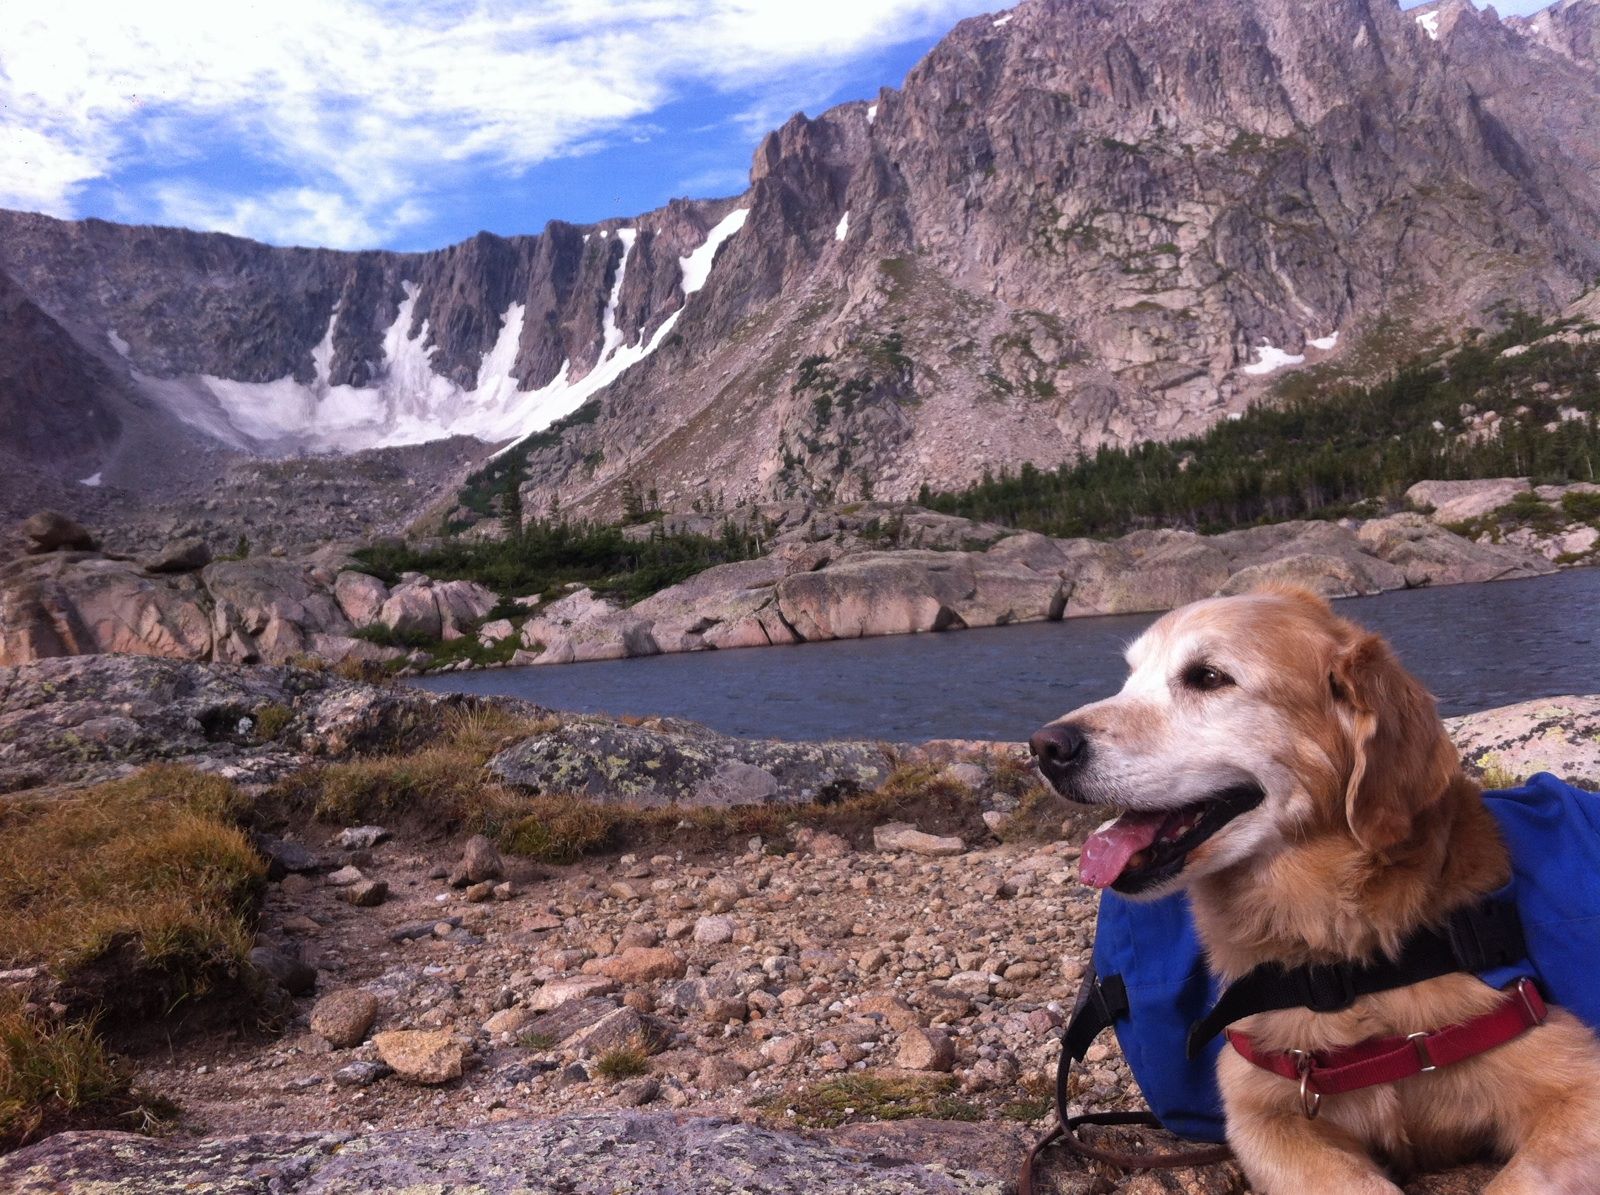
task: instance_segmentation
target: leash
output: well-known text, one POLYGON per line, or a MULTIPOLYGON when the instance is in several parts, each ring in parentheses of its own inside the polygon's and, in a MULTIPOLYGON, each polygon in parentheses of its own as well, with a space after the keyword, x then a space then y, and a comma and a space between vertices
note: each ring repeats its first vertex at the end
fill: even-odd
POLYGON ((1077 1005, 1062 1037, 1055 1082, 1055 1125, 1033 1145, 1025 1157, 1018 1175, 1018 1195, 1037 1195, 1036 1181, 1043 1153, 1058 1143, 1078 1156, 1126 1170, 1162 1170, 1207 1166, 1232 1159, 1232 1152, 1225 1144, 1190 1150, 1141 1154, 1111 1149, 1088 1142, 1078 1131, 1085 1126, 1162 1128, 1151 1112, 1116 1112, 1068 1114, 1071 1066, 1081 1061, 1095 1038, 1128 1010, 1125 986, 1119 975, 1100 983, 1091 965, 1081 989, 1077 1005))

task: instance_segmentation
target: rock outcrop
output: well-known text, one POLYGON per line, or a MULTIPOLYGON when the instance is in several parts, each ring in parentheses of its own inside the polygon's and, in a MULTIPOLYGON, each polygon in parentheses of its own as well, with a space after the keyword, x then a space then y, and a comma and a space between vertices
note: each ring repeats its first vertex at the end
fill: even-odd
POLYGON ((1600 792, 1600 697, 1574 695, 1537 700, 1446 720, 1451 736, 1468 764, 1501 780, 1519 781, 1536 772, 1548 771, 1576 785, 1600 792))
MULTIPOLYGON (((0 1184, 15 1195, 82 1195, 114 1187, 155 1195, 179 1195, 200 1186, 216 1195, 241 1195, 258 1191, 363 1193, 463 1189, 498 1195, 534 1190, 558 1190, 576 1195, 611 1195, 619 1191, 695 1195, 712 1189, 745 1195, 1002 1195, 1018 1152, 1015 1130, 994 1129, 985 1162, 971 1169, 941 1166, 930 1157, 904 1161, 906 1152, 930 1154, 926 1141, 919 1152, 881 1141, 853 1148, 722 1119, 680 1117, 665 1113, 611 1113, 435 1130, 358 1134, 270 1134, 214 1139, 187 1145, 123 1133, 69 1132, 0 1159, 0 1184)), ((937 1139, 939 1127, 924 1124, 924 1136, 937 1139)))
POLYGON ((601 801, 623 801, 640 805, 724 806, 736 804, 833 800, 878 786, 893 771, 893 761, 882 745, 844 742, 821 743, 754 741, 721 735, 691 723, 665 719, 636 727, 589 719, 563 725, 507 749, 489 761, 488 772, 511 788, 534 793, 575 794, 601 801))

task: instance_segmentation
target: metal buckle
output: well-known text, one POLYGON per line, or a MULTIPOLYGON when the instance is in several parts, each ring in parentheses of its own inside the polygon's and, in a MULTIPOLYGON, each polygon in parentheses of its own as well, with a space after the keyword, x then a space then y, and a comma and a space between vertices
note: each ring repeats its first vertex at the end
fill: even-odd
POLYGON ((1302 1113, 1308 1121, 1316 1119, 1319 1113, 1323 1095, 1310 1089, 1310 1082, 1313 1060, 1311 1052, 1300 1050, 1290 1050, 1289 1054, 1293 1058, 1300 1081, 1299 1086, 1300 1105, 1302 1113))
POLYGON ((1421 1065, 1421 1074, 1435 1071, 1437 1067, 1432 1058, 1426 1041, 1431 1036, 1430 1032, 1424 1031, 1407 1035, 1407 1041, 1413 1046, 1421 1065))
POLYGON ((1534 1006, 1529 996, 1529 990, 1538 991, 1531 979, 1524 977, 1517 981, 1515 989, 1528 1020, 1530 1027, 1543 1024, 1547 1018, 1548 1013, 1541 1014, 1534 1006))

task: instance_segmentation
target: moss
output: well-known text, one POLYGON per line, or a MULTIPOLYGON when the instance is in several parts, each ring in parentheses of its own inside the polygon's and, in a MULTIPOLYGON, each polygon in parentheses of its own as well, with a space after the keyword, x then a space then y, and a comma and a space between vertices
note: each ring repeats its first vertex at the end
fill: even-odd
POLYGON ((781 1116, 789 1123, 809 1128, 833 1128, 847 1123, 917 1119, 977 1121, 984 1117, 979 1107, 954 1095, 954 1080, 948 1076, 886 1078, 868 1073, 825 1080, 810 1086, 772 1096, 757 1105, 771 1115, 781 1116))

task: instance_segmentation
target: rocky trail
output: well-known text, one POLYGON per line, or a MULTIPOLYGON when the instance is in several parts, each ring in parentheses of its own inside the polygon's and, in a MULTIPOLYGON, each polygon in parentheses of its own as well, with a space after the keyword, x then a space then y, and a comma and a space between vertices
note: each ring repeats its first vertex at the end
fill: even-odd
MULTIPOLYGON (((175 1101, 179 1117, 157 1138, 89 1131, 58 1134, 0 1159, 0 1188, 9 1191, 650 1191, 1005 1192, 1023 1150, 1046 1123, 1057 1036, 1091 949, 1096 898, 1076 877, 1080 818, 1031 825, 1004 778, 1011 748, 924 747, 919 778, 931 796, 899 824, 882 815, 853 827, 776 823, 768 833, 600 853, 567 865, 534 862, 482 837, 443 833, 405 809, 384 825, 301 819, 257 839, 271 866, 250 960, 289 994, 280 1033, 242 1029, 142 1043, 130 1053, 140 1087, 175 1101), (958 794, 967 816, 940 814, 932 793, 958 794)), ((305 763, 308 742, 335 756, 373 750, 373 734, 405 734, 468 701, 283 669, 235 669, 150 659, 91 657, 0 670, 0 780, 12 791, 36 791, 41 771, 90 782, 156 760, 181 759, 257 791, 305 763), (286 710, 268 743, 238 724, 273 707, 286 710), (143 700, 145 737, 118 732, 143 700)), ((551 716, 488 767, 525 786, 559 773, 601 808, 633 794, 625 776, 655 771, 671 751, 712 761, 723 784, 737 772, 779 806, 863 766, 858 747, 807 747, 799 764, 759 742, 730 762, 728 741, 681 723, 616 724, 551 716)), ((1471 766, 1523 773, 1545 766, 1577 779, 1600 777, 1600 697, 1540 701, 1451 722, 1471 766)), ((1232 1168, 1127 1177, 1058 1158, 1052 1171, 1057 1192, 1242 1192, 1232 1168)), ((1095 1044, 1072 1093, 1081 1107, 1125 1108, 1138 1099, 1114 1041, 1095 1044)), ((1467 1170, 1422 1181, 1411 1192, 1476 1193, 1486 1172, 1467 1170)), ((42 976, 14 971, 0 978, 25 989, 42 976)))

